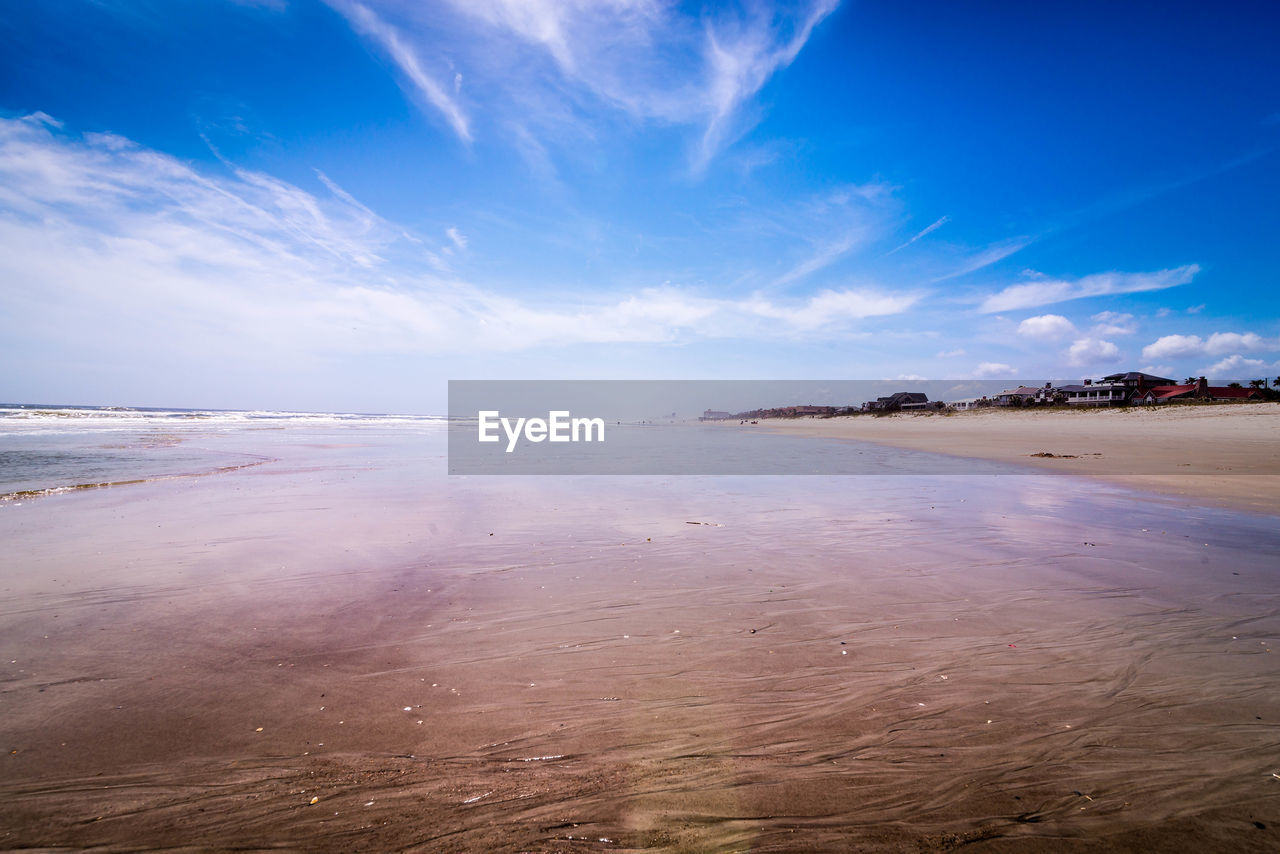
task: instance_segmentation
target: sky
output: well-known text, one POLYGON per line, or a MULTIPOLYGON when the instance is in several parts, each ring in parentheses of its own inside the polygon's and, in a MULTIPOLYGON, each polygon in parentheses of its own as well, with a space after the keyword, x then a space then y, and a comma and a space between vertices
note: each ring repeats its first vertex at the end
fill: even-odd
POLYGON ((449 379, 1077 379, 1125 370, 1227 381, 1280 376, 1280 208, 1280 8, 1258 3, 929 3, 808 0, 714 4, 624 0, 52 0, 5 4, 0 26, 0 401, 412 413, 442 413, 449 379))

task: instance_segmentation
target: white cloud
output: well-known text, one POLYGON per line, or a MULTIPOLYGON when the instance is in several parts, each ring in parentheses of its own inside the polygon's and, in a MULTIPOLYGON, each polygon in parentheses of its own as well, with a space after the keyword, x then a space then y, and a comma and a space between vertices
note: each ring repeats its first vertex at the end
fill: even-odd
POLYGON ((873 182, 862 185, 846 185, 764 211, 752 211, 734 226, 736 237, 758 245, 772 238, 779 238, 786 244, 778 249, 791 266, 768 283, 775 288, 799 282, 853 254, 883 234, 897 216, 900 204, 894 195, 894 188, 882 183, 873 182), (804 254, 794 252, 796 246, 802 247, 804 254))
POLYGON ((1132 314, 1109 311, 1103 311, 1092 316, 1091 320, 1095 322, 1092 332, 1094 336, 1121 335, 1133 334, 1136 330, 1135 318, 1132 314))
POLYGON ((1180 359, 1204 354, 1204 342, 1199 336, 1189 335, 1171 334, 1159 338, 1151 344, 1144 347, 1142 353, 1143 359, 1153 360, 1180 359))
MULTIPOLYGON (((696 172, 736 139, 758 118, 746 106, 773 76, 793 63, 815 27, 835 9, 838 0, 811 0, 779 8, 750 5, 743 12, 716 11, 699 14, 659 0, 452 0, 447 4, 426 4, 404 0, 328 0, 348 18, 353 28, 385 49, 431 105, 445 113, 461 136, 470 140, 470 128, 460 108, 422 67, 419 56, 448 58, 455 87, 465 72, 472 105, 496 116, 495 125, 520 128, 543 144, 549 139, 564 139, 568 128, 590 137, 589 125, 608 120, 595 107, 636 119, 697 128, 690 159, 696 172)), ((519 139, 519 146, 529 151, 529 139, 519 139)))
POLYGON ((868 290, 847 289, 838 291, 824 290, 805 301, 794 305, 780 305, 759 297, 746 301, 742 307, 749 313, 764 318, 779 319, 798 330, 812 330, 839 324, 843 321, 897 314, 905 311, 917 303, 920 298, 918 294, 898 294, 868 290))
MULTIPOLYGON (((112 341, 172 354, 172 359, 258 358, 269 352, 295 359, 363 353, 480 353, 585 343, 731 338, 807 340, 815 336, 844 334, 860 320, 904 312, 921 296, 866 287, 831 288, 806 298, 780 299, 757 294, 709 296, 669 285, 558 303, 545 297, 534 304, 436 271, 421 241, 409 238, 327 180, 328 195, 318 196, 265 175, 240 169, 219 177, 112 135, 71 138, 42 117, 0 121, 0 275, 0 280, 22 284, 0 290, 0 332, 42 327, 44 340, 89 350, 112 341)), ((461 232, 447 230, 455 246, 467 245, 461 232)))
POLYGON ((507 31, 525 41, 546 50, 564 72, 575 75, 585 73, 600 48, 596 40, 612 41, 621 48, 643 40, 662 10, 648 0, 605 0, 596 4, 579 0, 453 0, 459 11, 483 21, 492 27, 507 31))
POLYGON ((1216 332, 1205 338, 1195 335, 1172 334, 1161 337, 1151 344, 1143 348, 1143 359, 1160 360, 1223 355, 1233 352, 1254 352, 1280 349, 1280 339, 1266 339, 1254 333, 1216 332))
POLYGON ((1254 333, 1241 333, 1219 332, 1211 334, 1205 343, 1205 352, 1210 355, 1224 354, 1233 351, 1254 351, 1280 349, 1280 341, 1268 340, 1254 333))
POLYGON ((1221 377, 1235 379, 1253 379, 1266 375, 1270 378, 1271 372, 1280 371, 1280 362, 1267 363, 1263 360, 1247 358, 1237 354, 1228 357, 1202 369, 1201 374, 1207 377, 1221 377))
POLYGON ((985 298, 978 307, 981 313, 993 313, 1050 304, 1094 296, 1161 290, 1190 282, 1199 271, 1199 265, 1192 264, 1176 268, 1142 273, 1129 273, 1111 272, 1095 274, 1074 280, 1045 278, 1024 284, 1010 286, 985 298))
POLYGON ((953 349, 953 350, 937 352, 936 357, 938 358, 952 358, 966 355, 966 351, 962 348, 953 349))
POLYGON ((446 230, 446 234, 455 246, 459 249, 465 249, 468 244, 467 238, 455 227, 451 227, 446 230))
POLYGON ((1008 364, 988 362, 981 362, 975 369, 973 375, 976 379, 1010 377, 1016 370, 1008 364))
POLYGON ((949 216, 943 216, 917 233, 909 239, 886 254, 891 255, 910 246, 921 239, 944 225, 951 220, 949 216))
POLYGON ((907 241, 887 252, 886 255, 891 255, 895 252, 899 252, 928 234, 931 234, 945 225, 951 222, 950 216, 943 216, 923 228, 907 241))
POLYGON ((1120 355, 1118 347, 1113 343, 1105 340, 1090 338, 1084 338, 1074 341, 1065 354, 1068 364, 1075 366, 1084 366, 1115 361, 1120 355))
POLYGON ((775 280, 774 285, 785 285, 803 279, 811 274, 827 267, 849 252, 862 241, 862 235, 856 231, 851 231, 839 237, 832 242, 821 247, 812 255, 775 280))
POLYGON ((1063 338, 1076 333, 1076 327, 1064 316, 1052 314, 1047 314, 1027 318, 1020 323, 1017 329, 1017 334, 1027 337, 1048 340, 1063 338))
MULTIPOLYGON (((417 52, 407 41, 402 33, 387 23, 366 5, 348 0, 326 0, 346 18, 357 33, 372 40, 392 59, 418 95, 445 118, 456 134, 465 142, 472 142, 471 123, 456 101, 437 80, 423 68, 417 52)), ((461 74, 453 77, 455 93, 461 88, 461 74)))
POLYGON ((792 27, 790 37, 777 33, 766 15, 760 15, 756 20, 738 23, 718 30, 714 25, 707 25, 705 57, 711 74, 706 89, 708 118, 695 161, 695 168, 701 168, 742 129, 733 125, 741 103, 755 95, 778 69, 789 66, 807 41, 814 27, 836 8, 837 0, 816 0, 792 27))
POLYGON ((941 281, 962 276, 994 264, 1017 253, 1033 242, 1031 238, 1023 237, 1018 237, 993 244, 960 261, 958 265, 934 280, 941 281))

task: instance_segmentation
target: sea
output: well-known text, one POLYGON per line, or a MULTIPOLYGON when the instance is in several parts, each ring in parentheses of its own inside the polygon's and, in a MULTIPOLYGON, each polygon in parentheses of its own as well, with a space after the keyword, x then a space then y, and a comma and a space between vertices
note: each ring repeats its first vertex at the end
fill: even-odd
POLYGON ((128 486, 164 479, 203 477, 280 462, 283 455, 296 464, 298 447, 348 442, 379 448, 403 442, 397 453, 447 462, 423 471, 421 476, 466 475, 707 475, 718 476, 793 475, 1023 475, 1030 470, 1018 466, 889 448, 862 442, 816 440, 770 433, 766 428, 680 422, 631 421, 608 424, 607 441, 594 443, 523 445, 514 453, 506 453, 502 444, 477 445, 475 421, 439 415, 341 413, 0 403, 0 504, 81 490, 128 486))
POLYGON ((273 448, 285 435, 291 443, 309 434, 373 432, 392 430, 402 433, 444 436, 445 417, 434 416, 106 406, 92 406, 0 403, 0 502, 10 502, 79 490, 133 485, 157 480, 208 476, 274 462, 273 448))

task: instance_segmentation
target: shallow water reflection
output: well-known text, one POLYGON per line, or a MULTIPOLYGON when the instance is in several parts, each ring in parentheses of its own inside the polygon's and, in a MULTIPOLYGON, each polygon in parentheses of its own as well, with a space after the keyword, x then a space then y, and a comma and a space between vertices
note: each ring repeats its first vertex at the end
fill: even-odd
POLYGON ((1179 840, 1243 850, 1265 844, 1277 806, 1276 755, 1279 526, 1276 519, 1148 500, 1122 489, 1063 477, 818 477, 446 478, 440 437, 331 427, 228 437, 226 447, 270 455, 279 462, 223 476, 40 499, 0 513, 0 537, 9 545, 0 607, 5 745, 9 751, 2 830, 24 845, 279 845, 337 850, 421 847, 426 850, 847 850, 852 847, 942 848, 1017 840, 1174 848, 1179 840))

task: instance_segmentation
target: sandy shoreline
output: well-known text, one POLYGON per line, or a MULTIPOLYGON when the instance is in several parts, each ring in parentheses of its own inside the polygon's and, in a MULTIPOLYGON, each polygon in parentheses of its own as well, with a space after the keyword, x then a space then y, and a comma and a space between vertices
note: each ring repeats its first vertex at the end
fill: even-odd
POLYGON ((1086 475, 1140 488, 1217 505, 1267 513, 1280 513, 1280 402, 1247 405, 1134 408, 1085 411, 1037 410, 979 410, 946 416, 906 414, 882 417, 859 416, 824 419, 766 420, 760 426, 785 434, 866 441, 899 448, 1031 466, 1052 472, 1086 475), (1055 454, 1052 458, 1032 456, 1041 453, 1055 454))
POLYGON ((219 476, 49 497, 0 512, 5 571, 0 597, 1 847, 473 851, 1097 851, 1274 850, 1280 823, 1280 781, 1275 781, 1280 628, 1272 574, 1280 537, 1274 518, 1135 500, 1125 491, 1072 478, 447 478, 434 474, 439 460, 414 440, 362 447, 311 439, 301 452, 275 447, 283 462, 219 476))

